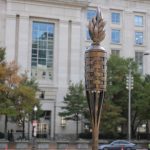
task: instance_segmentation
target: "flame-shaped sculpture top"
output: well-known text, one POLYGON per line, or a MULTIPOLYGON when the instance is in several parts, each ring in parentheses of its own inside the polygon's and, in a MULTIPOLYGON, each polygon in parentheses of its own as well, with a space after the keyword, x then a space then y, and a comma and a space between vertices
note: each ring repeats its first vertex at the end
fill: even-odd
POLYGON ((105 38, 105 29, 104 31, 105 22, 104 22, 102 17, 101 14, 99 7, 97 9, 97 13, 95 17, 92 18, 92 21, 89 22, 89 26, 88 27, 90 36, 93 42, 92 44, 95 45, 99 45, 101 41, 105 38))

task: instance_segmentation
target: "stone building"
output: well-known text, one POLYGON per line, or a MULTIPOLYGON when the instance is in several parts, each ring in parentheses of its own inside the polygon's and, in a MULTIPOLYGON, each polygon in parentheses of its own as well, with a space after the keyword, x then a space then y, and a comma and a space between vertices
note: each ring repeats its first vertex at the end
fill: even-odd
MULTIPOLYGON (((0 0, 0 47, 6 47, 6 59, 9 61, 15 60, 21 68, 20 72, 28 71, 28 77, 34 77, 38 80, 40 91, 36 94, 40 98, 41 106, 45 113, 38 126, 38 132, 41 133, 46 132, 50 138, 53 138, 60 135, 69 134, 75 134, 76 130, 74 121, 69 121, 65 122, 58 114, 61 110, 60 108, 63 104, 63 99, 67 91, 69 82, 77 83, 81 80, 84 81, 84 53, 86 49, 90 44, 90 39, 87 30, 88 21, 95 15, 97 5, 100 6, 104 20, 106 21, 106 37, 102 44, 108 52, 108 57, 112 53, 125 57, 133 57, 137 62, 139 66, 139 71, 144 74, 150 74, 150 56, 143 54, 150 52, 150 0, 31 0, 0 0)), ((9 128, 14 128, 18 131, 18 127, 10 122, 9 124, 9 128)), ((83 125, 80 121, 80 131, 83 130, 83 125)), ((1 123, 0 131, 3 131, 4 125, 1 123)), ((3 117, 0 117, 2 123, 3 117)))

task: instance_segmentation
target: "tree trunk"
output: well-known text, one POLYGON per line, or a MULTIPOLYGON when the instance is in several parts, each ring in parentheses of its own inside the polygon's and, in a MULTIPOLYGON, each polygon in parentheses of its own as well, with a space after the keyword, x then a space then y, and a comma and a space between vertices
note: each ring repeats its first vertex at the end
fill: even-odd
POLYGON ((30 140, 30 114, 28 114, 28 140, 30 140))
POLYGON ((78 114, 77 116, 76 120, 77 118, 76 123, 76 138, 78 141, 78 114))
POLYGON ((22 137, 24 140, 25 136, 25 118, 23 118, 23 128, 22 137))
POLYGON ((146 123, 146 128, 147 140, 149 140, 149 126, 148 119, 146 123))
POLYGON ((8 117, 9 116, 5 115, 5 124, 4 131, 5 139, 8 139, 7 128, 8 117))

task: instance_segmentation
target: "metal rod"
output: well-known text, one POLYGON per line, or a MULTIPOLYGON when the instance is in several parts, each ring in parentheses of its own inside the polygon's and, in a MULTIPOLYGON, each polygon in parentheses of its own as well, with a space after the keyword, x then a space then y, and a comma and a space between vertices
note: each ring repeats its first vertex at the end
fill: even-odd
POLYGON ((131 141, 131 68, 129 68, 129 82, 128 95, 128 140, 131 141))
POLYGON ((33 129, 33 141, 32 150, 36 150, 36 143, 37 129, 37 119, 36 121, 37 117, 36 115, 37 107, 35 105, 34 110, 34 118, 36 122, 36 126, 35 123, 33 127, 32 125, 33 129))
POLYGON ((95 92, 93 92, 87 91, 87 99, 90 100, 89 106, 90 110, 91 121, 92 125, 92 150, 98 150, 99 131, 100 123, 101 112, 102 110, 101 111, 102 107, 104 98, 104 91, 99 92, 101 93, 95 92))

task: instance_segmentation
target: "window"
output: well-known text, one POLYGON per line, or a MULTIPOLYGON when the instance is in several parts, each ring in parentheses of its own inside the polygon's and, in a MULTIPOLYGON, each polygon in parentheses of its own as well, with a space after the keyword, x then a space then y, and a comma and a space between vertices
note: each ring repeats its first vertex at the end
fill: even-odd
POLYGON ((143 26, 143 16, 139 16, 137 14, 134 18, 135 27, 136 26, 143 26))
POLYGON ((40 118, 43 118, 45 120, 51 120, 51 111, 48 111, 47 110, 43 111, 40 115, 40 118))
POLYGON ((61 125, 60 123, 61 127, 65 127, 66 125, 66 121, 64 117, 61 117, 61 125))
POLYGON ((120 50, 118 50, 112 49, 111 52, 112 55, 115 55, 120 56, 120 50))
MULTIPOLYGON (((90 22, 95 15, 96 17, 96 10, 88 10, 87 13, 87 20, 89 24, 89 20, 90 22)), ((89 40, 91 39, 89 33, 88 28, 86 28, 86 39, 89 40)))
POLYGON ((143 45, 143 32, 135 32, 135 44, 138 45, 143 45))
POLYGON ((41 91, 40 96, 38 96, 42 99, 46 98, 45 97, 45 91, 41 91))
MULTIPOLYGON (((31 63, 32 69, 32 76, 37 76, 38 78, 42 78, 43 74, 44 71, 46 76, 46 71, 47 72, 50 72, 52 75, 53 65, 53 55, 54 37, 54 24, 50 23, 40 22, 34 21, 32 25, 32 59, 31 63)), ((52 79, 52 76, 50 76, 49 79, 52 79)), ((50 73, 47 73, 48 74, 50 73)))
POLYGON ((135 52, 135 62, 137 63, 139 72, 140 73, 142 74, 143 72, 143 52, 135 52))
POLYGON ((38 138, 42 138, 45 139, 43 138, 47 139, 48 138, 48 134, 51 134, 49 133, 51 130, 51 128, 49 124, 48 123, 44 123, 38 122, 37 125, 37 136, 38 138))
POLYGON ((88 21, 92 20, 93 17, 96 16, 96 10, 88 10, 87 13, 87 19, 88 21))
POLYGON ((86 38, 87 40, 91 40, 88 28, 86 28, 86 38))
POLYGON ((120 13, 112 12, 111 15, 111 20, 113 24, 120 24, 120 13))
POLYGON ((116 44, 120 43, 120 30, 114 29, 112 29, 111 35, 111 39, 112 43, 118 43, 116 44))

